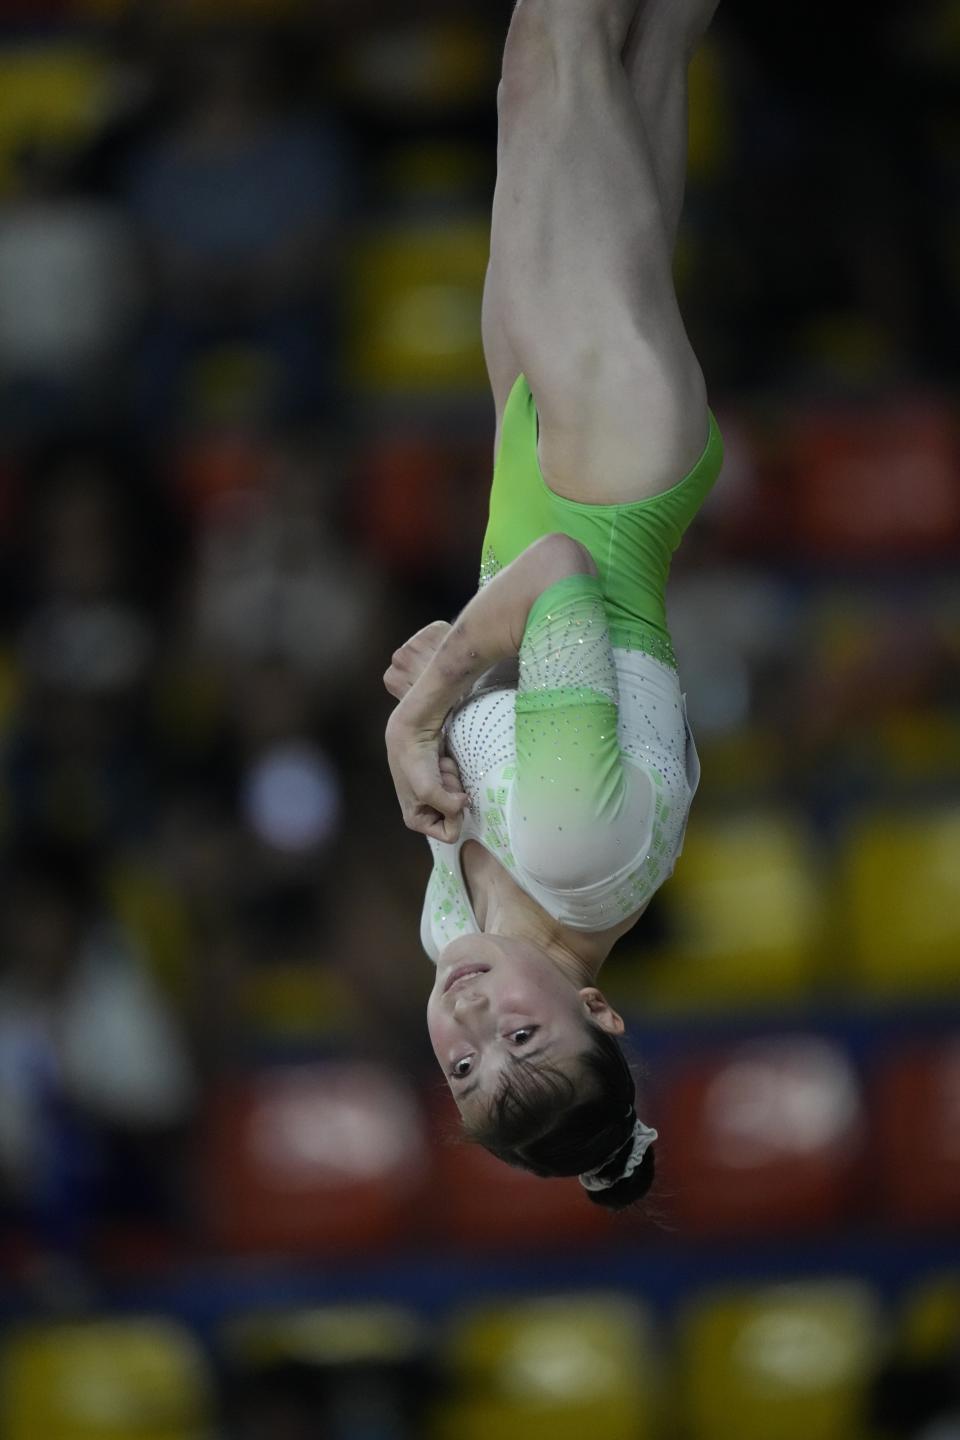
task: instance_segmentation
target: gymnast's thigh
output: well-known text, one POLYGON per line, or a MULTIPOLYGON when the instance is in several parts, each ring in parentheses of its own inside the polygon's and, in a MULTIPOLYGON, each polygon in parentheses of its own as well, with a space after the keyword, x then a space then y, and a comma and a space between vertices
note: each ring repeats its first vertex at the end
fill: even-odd
POLYGON ((545 481, 558 494, 588 503, 621 503, 644 499, 668 489, 696 463, 708 435, 706 388, 677 305, 666 229, 649 144, 619 56, 611 53, 601 32, 578 32, 576 51, 564 62, 562 41, 553 36, 551 57, 536 54, 545 37, 518 24, 525 10, 519 6, 508 39, 499 104, 498 180, 494 199, 490 265, 485 303, 485 340, 498 411, 515 373, 524 371, 536 400, 540 419, 539 454, 545 481))

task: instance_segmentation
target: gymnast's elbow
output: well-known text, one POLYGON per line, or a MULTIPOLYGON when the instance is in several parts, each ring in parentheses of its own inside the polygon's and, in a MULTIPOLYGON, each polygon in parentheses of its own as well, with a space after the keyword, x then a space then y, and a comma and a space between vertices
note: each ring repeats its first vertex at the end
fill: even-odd
POLYGON ((598 576, 598 568, 588 548, 578 540, 563 532, 550 532, 536 540, 524 553, 539 570, 543 588, 561 579, 580 574, 598 576))

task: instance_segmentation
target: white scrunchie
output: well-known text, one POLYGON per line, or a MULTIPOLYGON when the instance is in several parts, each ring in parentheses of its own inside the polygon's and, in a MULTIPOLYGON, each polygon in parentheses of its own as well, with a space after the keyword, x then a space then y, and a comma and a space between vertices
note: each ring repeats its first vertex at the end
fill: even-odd
POLYGON ((633 1145, 622 1172, 606 1179, 600 1178, 600 1173, 606 1166, 602 1165, 591 1171, 579 1175, 580 1184, 589 1191, 599 1191, 613 1186, 630 1177, 639 1166, 650 1144, 658 1138, 658 1132, 637 1119, 634 1129, 633 1145))

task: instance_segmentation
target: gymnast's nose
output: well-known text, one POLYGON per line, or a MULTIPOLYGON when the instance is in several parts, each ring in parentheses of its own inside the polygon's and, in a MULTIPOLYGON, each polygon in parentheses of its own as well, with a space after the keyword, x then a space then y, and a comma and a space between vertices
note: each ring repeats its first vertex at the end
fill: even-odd
POLYGON ((469 990, 457 995, 454 1005, 454 1015, 465 1014, 481 1011, 489 1007, 489 998, 480 990, 469 990))

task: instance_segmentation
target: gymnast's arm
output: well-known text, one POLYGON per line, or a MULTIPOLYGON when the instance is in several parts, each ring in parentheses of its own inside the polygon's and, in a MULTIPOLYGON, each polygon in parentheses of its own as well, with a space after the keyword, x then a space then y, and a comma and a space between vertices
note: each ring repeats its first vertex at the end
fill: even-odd
POLYGON ((558 581, 540 596, 530 611, 520 653, 519 682, 515 709, 516 773, 507 804, 507 825, 513 854, 524 870, 551 889, 569 892, 603 882, 641 860, 650 842, 653 805, 651 782, 645 770, 622 756, 618 734, 619 688, 602 593, 597 578, 582 574, 558 581))
POLYGON ((528 617, 536 599, 558 581, 574 576, 595 577, 596 567, 585 546, 561 533, 542 536, 484 586, 461 612, 416 681, 393 711, 386 729, 388 760, 407 827, 446 841, 457 838, 466 797, 461 791, 451 791, 442 784, 439 767, 442 725, 449 710, 467 696, 473 683, 499 660, 520 654, 528 617))

